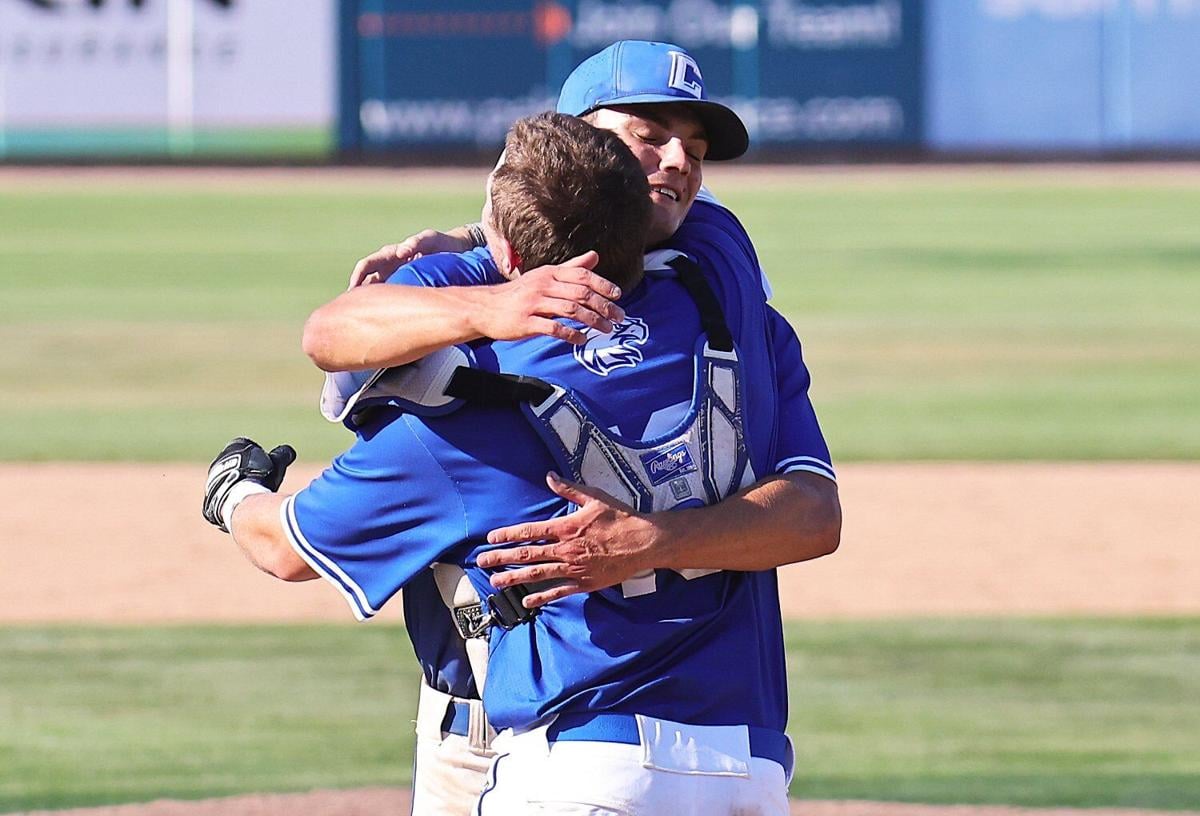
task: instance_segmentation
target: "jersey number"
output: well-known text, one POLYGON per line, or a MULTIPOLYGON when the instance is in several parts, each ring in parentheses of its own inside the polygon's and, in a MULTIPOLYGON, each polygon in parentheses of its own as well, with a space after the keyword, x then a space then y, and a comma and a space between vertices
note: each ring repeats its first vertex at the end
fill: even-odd
MULTIPOLYGON (((621 583, 620 587, 625 598, 636 597, 653 593, 657 590, 655 570, 651 569, 637 574, 621 583)), ((719 572, 719 569, 682 569, 677 571, 685 580, 691 580, 719 572)))

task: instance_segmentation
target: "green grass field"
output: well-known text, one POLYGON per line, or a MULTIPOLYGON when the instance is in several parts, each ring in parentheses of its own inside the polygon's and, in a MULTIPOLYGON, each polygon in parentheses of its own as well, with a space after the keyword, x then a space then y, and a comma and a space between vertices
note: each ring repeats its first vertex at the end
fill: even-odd
MULTIPOLYGON (((993 175, 908 175, 880 184, 841 182, 830 176, 760 187, 734 180, 716 189, 746 222, 777 289, 776 303, 798 327, 814 377, 813 396, 837 460, 976 459, 1194 459, 1200 457, 1200 186, 1015 180, 993 175)), ((319 377, 299 352, 300 327, 309 311, 338 292, 358 256, 424 226, 449 226, 475 217, 480 196, 475 184, 368 186, 358 193, 344 181, 215 187, 151 181, 144 184, 98 182, 76 189, 57 184, 37 191, 0 187, 0 454, 6 460, 202 460, 237 432, 295 444, 306 459, 326 459, 347 441, 315 413, 319 377)))
MULTIPOLYGON (((814 377, 813 395, 836 460, 1200 459, 1200 187, 1139 181, 1118 185, 1058 175, 1043 178, 992 173, 881 176, 877 183, 823 174, 760 185, 730 177, 715 188, 746 222, 776 289, 775 303, 798 327, 814 377)), ((233 434, 295 444, 308 461, 325 460, 348 442, 345 432, 318 419, 319 376, 299 351, 301 325, 311 309, 338 293, 358 256, 425 226, 449 226, 477 217, 480 183, 368 185, 357 191, 345 180, 235 182, 226 191, 201 181, 92 181, 80 186, 0 183, 0 460, 206 461, 233 434)), ((789 626, 791 725, 799 753, 794 796, 1028 805, 1200 808, 1200 619, 799 622, 789 626)), ((401 629, 377 626, 0 627, 0 811, 408 782, 415 689, 411 653, 401 629)))
MULTIPOLYGON (((799 797, 1041 805, 1200 808, 1200 637, 1200 619, 1154 620, 1012 620, 797 623, 788 626, 792 734, 797 746, 798 774, 791 793, 799 797)), ((0 632, 0 811, 321 787, 405 784, 409 778, 415 687, 406 638, 397 626, 249 626, 122 629, 90 628, 9 628, 0 632)))

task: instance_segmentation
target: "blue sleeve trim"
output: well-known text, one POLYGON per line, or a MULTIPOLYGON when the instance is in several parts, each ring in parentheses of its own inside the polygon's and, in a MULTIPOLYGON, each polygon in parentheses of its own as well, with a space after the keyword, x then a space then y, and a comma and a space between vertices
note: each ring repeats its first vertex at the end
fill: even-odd
POLYGON ((815 473, 836 482, 837 478, 833 467, 828 463, 814 457, 804 456, 797 456, 781 460, 776 466, 776 474, 783 474, 800 471, 815 473))
POLYGON ((337 564, 321 553, 309 543, 300 528, 296 518, 294 505, 295 495, 286 498, 280 509, 280 516, 283 529, 292 547, 311 568, 335 587, 345 598, 357 620, 364 621, 375 615, 379 611, 370 605, 362 588, 349 577, 337 564))

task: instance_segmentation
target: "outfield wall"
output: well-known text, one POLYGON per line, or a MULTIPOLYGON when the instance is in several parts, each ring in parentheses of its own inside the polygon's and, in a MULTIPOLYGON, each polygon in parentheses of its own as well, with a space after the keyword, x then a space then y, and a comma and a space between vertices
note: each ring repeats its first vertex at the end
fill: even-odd
POLYGON ((422 158, 434 162, 494 153, 512 119, 551 107, 558 87, 576 63, 618 38, 676 41, 691 50, 704 68, 708 91, 742 113, 761 157, 819 152, 843 155, 1102 154, 1200 151, 1200 0, 379 0, 10 0, 0 3, 0 159, 62 156, 195 157, 422 158))
POLYGON ((775 156, 787 151, 886 154, 1111 153, 1200 150, 1200 0, 655 0, 506 0, 480 5, 466 0, 344 0, 342 5, 340 143, 348 152, 372 155, 427 151, 432 147, 495 148, 512 117, 548 108, 571 66, 618 38, 667 40, 689 48, 703 67, 709 93, 736 108, 749 126, 757 150, 775 156))
POLYGON ((330 125, 336 105, 336 0, 3 0, 0 4, 0 158, 35 156, 250 156, 262 154, 328 155, 333 148, 330 125))
POLYGON ((553 107, 558 87, 576 64, 618 38, 662 40, 685 45, 703 66, 708 93, 740 111, 759 146, 769 148, 826 145, 915 149, 922 139, 922 0, 814 3, 783 0, 732 3, 713 0, 495 0, 482 6, 470 0, 344 0, 342 6, 339 141, 345 150, 367 154, 427 150, 431 147, 495 148, 513 118, 553 107))
POLYGON ((929 3, 927 37, 926 140, 933 149, 960 151, 1107 151, 1200 148, 1200 0, 933 0, 929 3))

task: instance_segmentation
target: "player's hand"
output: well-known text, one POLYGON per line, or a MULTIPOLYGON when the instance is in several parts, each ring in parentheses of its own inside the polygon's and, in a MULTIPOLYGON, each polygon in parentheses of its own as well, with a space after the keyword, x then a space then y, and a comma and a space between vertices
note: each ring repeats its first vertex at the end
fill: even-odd
POLYGON ((561 582, 552 587, 526 596, 523 602, 526 608, 535 608, 573 594, 590 592, 616 585, 653 566, 648 559, 657 531, 650 517, 639 513, 603 491, 561 479, 556 473, 547 475, 547 483, 557 495, 579 506, 575 512, 549 521, 521 524, 492 530, 487 537, 490 544, 536 541, 540 543, 487 551, 478 557, 477 565, 487 569, 509 566, 519 567, 492 575, 491 583, 498 590, 514 585, 551 581, 561 582))
POLYGON ((252 440, 240 436, 227 444, 210 465, 206 484, 203 511, 204 518, 224 532, 229 532, 229 521, 234 506, 248 495, 257 492, 277 492, 288 467, 296 459, 296 451, 289 445, 281 445, 268 452, 252 440))
POLYGON ((590 251, 560 264, 543 266, 522 274, 510 282, 487 287, 488 302, 484 307, 475 311, 475 328, 482 336, 497 340, 515 340, 538 335, 546 335, 579 345, 587 340, 583 331, 562 324, 555 318, 569 318, 603 333, 612 332, 615 323, 623 320, 626 314, 614 301, 622 295, 619 287, 592 271, 600 259, 596 252, 590 251))
POLYGON ((464 252, 474 248, 470 239, 454 234, 427 229, 408 237, 399 243, 386 245, 357 262, 349 280, 349 290, 359 286, 385 281, 399 266, 426 255, 441 252, 464 252))

